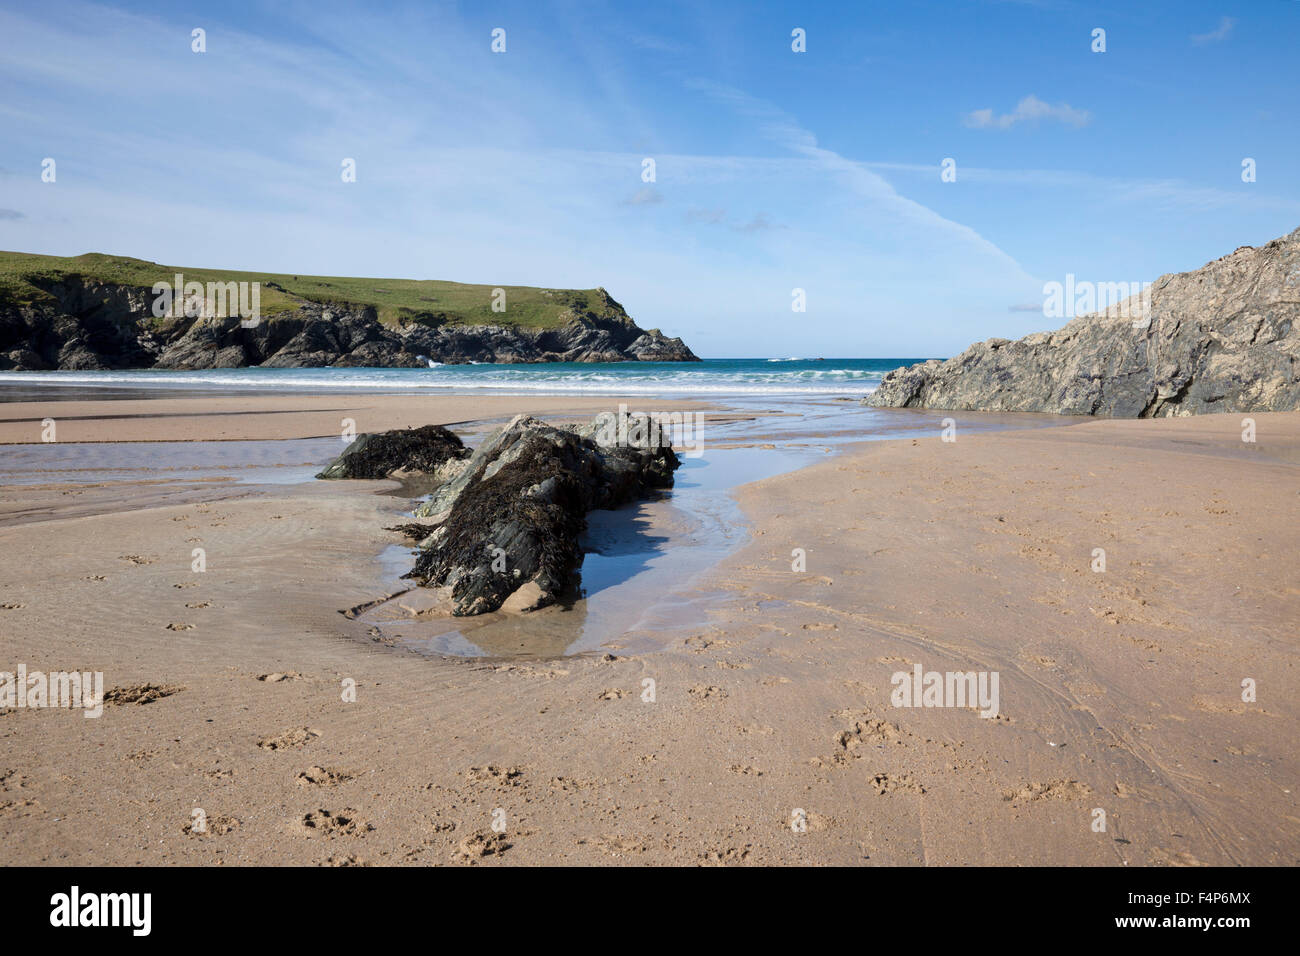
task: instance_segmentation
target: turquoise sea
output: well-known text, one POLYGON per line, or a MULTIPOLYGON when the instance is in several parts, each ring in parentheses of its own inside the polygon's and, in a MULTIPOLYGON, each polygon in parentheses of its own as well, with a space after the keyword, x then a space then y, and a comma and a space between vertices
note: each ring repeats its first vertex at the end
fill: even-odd
POLYGON ((505 393, 618 394, 674 397, 739 395, 862 395, 872 391, 887 371, 922 360, 915 358, 789 358, 760 359, 710 359, 695 363, 581 363, 438 365, 420 369, 356 368, 270 369, 261 367, 202 371, 128 370, 105 371, 0 372, 0 387, 61 385, 80 388, 283 389, 291 391, 366 390, 401 392, 410 390, 491 391, 505 393))

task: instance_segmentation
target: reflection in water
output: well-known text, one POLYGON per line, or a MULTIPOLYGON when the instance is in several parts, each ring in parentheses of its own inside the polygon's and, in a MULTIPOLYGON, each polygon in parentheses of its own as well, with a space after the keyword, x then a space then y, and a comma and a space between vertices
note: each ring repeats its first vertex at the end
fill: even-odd
MULTIPOLYGON (((579 591, 569 603, 526 614, 492 613, 469 618, 451 618, 432 594, 415 601, 405 594, 362 615, 361 620, 376 629, 384 640, 425 653, 476 656, 560 656, 605 648, 638 649, 662 644, 665 632, 698 626, 719 596, 694 590, 696 579, 748 540, 747 525, 729 491, 737 485, 792 470, 825 453, 774 449, 732 448, 709 451, 701 458, 684 459, 670 494, 620 509, 589 513, 579 591)), ((406 548, 399 559, 391 559, 394 580, 409 569, 413 560, 406 548)))
MULTIPOLYGON (((706 426, 703 457, 683 459, 672 490, 662 497, 610 512, 590 513, 580 592, 570 603, 523 615, 496 613, 457 619, 438 609, 434 594, 420 595, 418 614, 384 605, 365 618, 385 640, 428 654, 548 657, 607 649, 642 651, 664 646, 668 640, 700 632, 712 610, 726 607, 731 595, 700 588, 702 575, 749 540, 748 524, 730 493, 738 486, 805 467, 848 443, 909 437, 937 439, 945 417, 958 416, 962 434, 1016 427, 1043 427, 1068 424, 1073 420, 1050 416, 873 409, 835 398, 760 399, 728 401, 732 415, 706 426)), ((403 548, 392 575, 395 591, 410 584, 396 581, 413 564, 409 550, 403 548)))

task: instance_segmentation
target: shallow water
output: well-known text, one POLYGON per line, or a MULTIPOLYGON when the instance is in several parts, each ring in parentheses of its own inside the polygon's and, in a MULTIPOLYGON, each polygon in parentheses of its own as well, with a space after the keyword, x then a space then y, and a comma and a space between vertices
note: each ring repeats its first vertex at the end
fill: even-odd
MULTIPOLYGON (((625 647, 655 642, 647 634, 701 621, 710 596, 694 591, 693 582, 748 540, 748 527, 740 509, 728 492, 738 484, 796 470, 824 452, 745 448, 711 451, 705 458, 685 459, 675 476, 674 489, 661 498, 615 510, 589 513, 579 593, 572 603, 522 615, 496 613, 469 618, 436 617, 425 621, 393 616, 390 608, 379 608, 360 617, 388 640, 421 653, 478 656, 536 655, 547 656, 594 651, 606 645, 625 647)), ((410 585, 398 580, 412 565, 409 548, 389 549, 381 558, 396 590, 410 585)))
POLYGON ((122 481, 195 481, 226 480, 245 483, 283 485, 306 483, 344 447, 337 437, 270 441, 170 442, 58 442, 0 446, 0 484, 21 485, 67 483, 77 484, 122 481))
MULTIPOLYGON (((723 607, 731 596, 699 587, 704 574, 748 542, 751 528, 731 494, 739 486, 806 467, 852 442, 913 437, 936 438, 948 413, 883 411, 829 399, 811 398, 772 403, 770 399, 730 400, 727 407, 743 414, 726 423, 707 427, 701 457, 684 459, 672 489, 661 498, 613 511, 590 513, 579 600, 523 615, 490 614, 469 618, 436 617, 416 619, 381 609, 362 617, 386 639, 423 654, 468 656, 552 656, 590 652, 605 648, 644 651, 703 628, 710 610, 723 607)), ((961 433, 1017 427, 1041 427, 1069 422, 1044 416, 962 416, 961 433)), ((407 548, 386 554, 394 592, 410 585, 398 579, 412 564, 407 548)))
MULTIPOLYGON (((524 615, 492 614, 457 619, 429 609, 434 594, 418 588, 359 617, 385 640, 427 654, 467 656, 556 656, 613 648, 651 649, 705 624, 711 609, 723 607, 731 596, 699 588, 703 575, 749 540, 750 528, 731 494, 738 486, 802 468, 856 441, 937 436, 945 417, 957 415, 959 434, 1013 427, 1040 427, 1070 423, 1070 419, 1024 415, 964 415, 960 413, 876 410, 838 396, 737 396, 727 401, 727 414, 705 422, 697 457, 684 457, 673 488, 656 499, 589 516, 580 589, 569 603, 524 615), (425 611, 417 617, 400 607, 404 603, 425 611)), ((246 485, 289 486, 307 482, 344 447, 336 437, 271 441, 67 443, 0 446, 0 485, 224 481, 246 485)), ((376 558, 377 597, 408 590, 412 583, 401 578, 415 563, 409 546, 393 545, 376 558)), ((409 496, 414 493, 401 487, 391 494, 409 496)))

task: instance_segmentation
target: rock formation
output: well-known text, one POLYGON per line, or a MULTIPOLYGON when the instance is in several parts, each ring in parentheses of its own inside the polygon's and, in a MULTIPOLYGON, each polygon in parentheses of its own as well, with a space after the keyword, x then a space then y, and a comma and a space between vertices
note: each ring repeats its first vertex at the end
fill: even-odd
POLYGON ((882 407, 1041 412, 1119 417, 1179 416, 1199 413, 1295 410, 1300 407, 1300 233, 1299 229, 1258 248, 1245 246, 1193 272, 1161 276, 1147 292, 1100 312, 1075 319, 1056 332, 1033 334, 1017 341, 989 339, 944 362, 933 360, 890 372, 863 404, 882 407))
POLYGON ((579 540, 586 527, 586 513, 594 509, 615 508, 671 484, 679 460, 663 436, 648 437, 640 446, 599 443, 605 434, 596 423, 579 428, 556 428, 522 414, 481 443, 458 476, 438 489, 416 514, 433 519, 412 572, 408 576, 425 586, 449 587, 457 617, 497 610, 512 595, 519 610, 531 610, 553 603, 574 586, 583 555, 579 540))
POLYGON ((681 339, 641 329, 606 291, 554 293, 571 301, 567 307, 555 306, 553 319, 539 325, 511 325, 503 313, 500 325, 475 324, 443 313, 427 313, 381 323, 375 306, 327 304, 298 297, 268 282, 293 307, 263 316, 255 326, 243 328, 239 318, 205 314, 153 317, 151 290, 68 271, 24 275, 25 286, 37 296, 31 301, 0 293, 0 370, 205 369, 247 367, 425 367, 429 364, 664 361, 699 361, 681 339))
POLYGON ((316 476, 320 479, 380 479, 395 476, 421 475, 436 476, 442 474, 449 476, 447 466, 469 456, 470 452, 456 435, 442 426, 429 425, 418 428, 396 430, 380 433, 359 435, 342 454, 316 476))

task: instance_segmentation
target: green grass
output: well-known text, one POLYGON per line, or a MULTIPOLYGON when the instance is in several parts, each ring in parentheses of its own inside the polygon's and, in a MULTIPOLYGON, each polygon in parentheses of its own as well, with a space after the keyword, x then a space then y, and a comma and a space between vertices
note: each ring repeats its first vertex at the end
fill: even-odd
POLYGON ((294 311, 305 301, 342 306, 373 306, 384 325, 426 324, 481 325, 552 328, 566 324, 571 309, 613 319, 623 318, 623 312, 607 304, 600 290, 546 289, 504 285, 506 312, 492 312, 493 287, 436 280, 387 279, 274 274, 166 266, 138 259, 94 253, 63 257, 0 251, 0 304, 37 304, 53 300, 42 288, 71 275, 150 290, 156 281, 172 282, 179 272, 186 282, 260 282, 261 315, 268 319, 294 311))

